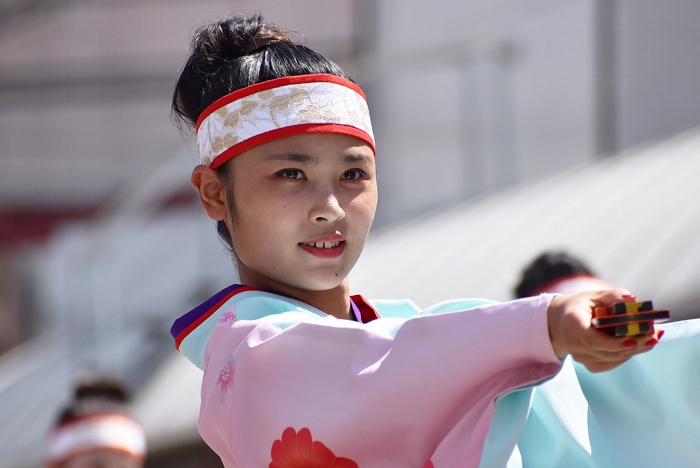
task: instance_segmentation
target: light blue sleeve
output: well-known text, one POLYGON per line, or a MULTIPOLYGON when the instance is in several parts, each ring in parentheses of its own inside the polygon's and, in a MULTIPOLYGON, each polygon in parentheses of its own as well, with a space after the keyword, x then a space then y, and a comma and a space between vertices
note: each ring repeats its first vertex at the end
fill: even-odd
POLYGON ((204 354, 207 343, 218 320, 224 313, 235 310, 237 320, 256 320, 263 319, 271 321, 278 329, 284 329, 297 323, 308 321, 327 319, 328 315, 299 301, 260 291, 247 291, 236 295, 223 304, 185 337, 180 345, 180 351, 185 357, 202 370, 204 370, 204 354))
POLYGON ((521 468, 522 466, 518 449, 516 444, 525 425, 529 410, 533 393, 533 387, 528 387, 512 391, 498 397, 495 402, 493 418, 485 440, 481 458, 479 468, 521 468))
POLYGON ((383 318, 401 318, 408 319, 413 317, 453 312, 466 310, 485 305, 497 304, 498 302, 482 299, 467 298, 463 299, 457 299, 441 302, 421 311, 411 300, 372 300, 371 302, 383 318))
POLYGON ((498 304, 498 302, 483 299, 469 298, 457 299, 441 302, 430 307, 418 313, 417 316, 432 315, 467 310, 478 307, 488 305, 498 304))
POLYGON ((217 321, 223 313, 235 309, 236 320, 264 320, 280 331, 299 323, 310 322, 321 323, 330 327, 347 328, 360 328, 389 337, 393 337, 406 320, 414 316, 427 315, 467 309, 494 302, 475 299, 458 300, 442 303, 422 311, 409 300, 379 300, 371 302, 383 318, 364 324, 348 320, 338 320, 311 306, 298 300, 260 291, 246 291, 234 296, 206 319, 183 340, 180 346, 181 353, 198 367, 204 370, 204 351, 217 321))
POLYGON ((560 374, 534 391, 531 409, 518 445, 523 468, 573 467, 578 468, 596 468, 630 466, 639 467, 683 467, 700 466, 700 319, 664 325, 665 335, 652 351, 635 357, 615 370, 601 373, 590 373, 582 365, 568 361, 560 374))

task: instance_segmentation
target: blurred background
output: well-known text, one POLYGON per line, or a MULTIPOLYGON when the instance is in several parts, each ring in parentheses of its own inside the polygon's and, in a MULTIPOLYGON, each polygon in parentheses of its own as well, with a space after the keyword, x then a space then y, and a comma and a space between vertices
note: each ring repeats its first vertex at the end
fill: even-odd
POLYGON ((195 27, 223 15, 260 12, 348 70, 368 94, 377 144, 381 204, 366 250, 351 276, 352 290, 371 298, 411 298, 421 307, 457 296, 509 300, 525 266, 546 249, 565 250, 583 259, 599 276, 671 311, 674 320, 700 316, 700 53, 700 3, 690 0, 430 0, 279 0, 275 1, 147 0, 0 0, 0 467, 43 467, 44 441, 61 405, 69 399, 75 376, 89 368, 122 378, 133 394, 133 412, 146 428, 149 454, 146 467, 221 467, 196 433, 201 373, 176 353, 168 330, 174 319, 236 280, 235 270, 188 181, 197 158, 192 137, 179 134, 168 115, 172 90, 195 27))

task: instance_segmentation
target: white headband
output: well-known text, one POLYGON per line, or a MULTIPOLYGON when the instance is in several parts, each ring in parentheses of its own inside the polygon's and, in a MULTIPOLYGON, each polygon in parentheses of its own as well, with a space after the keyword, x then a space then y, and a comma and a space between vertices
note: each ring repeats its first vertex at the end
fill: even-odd
POLYGON ((333 75, 313 74, 287 77, 262 82, 234 92, 216 101, 201 114, 197 123, 197 137, 201 164, 215 168, 239 153, 262 143, 284 137, 304 133, 341 133, 357 137, 368 143, 374 151, 374 139, 365 95, 355 83, 333 75))
POLYGON ((130 416, 120 413, 96 413, 71 419, 59 425, 51 434, 48 441, 48 454, 49 466, 57 466, 74 456, 98 450, 108 450, 120 452, 139 459, 144 458, 146 451, 146 438, 142 426, 130 416))
POLYGON ((544 293, 550 293, 571 294, 589 290, 595 290, 612 289, 615 287, 603 279, 585 273, 579 273, 556 279, 551 281, 536 289, 531 295, 536 295, 544 293))

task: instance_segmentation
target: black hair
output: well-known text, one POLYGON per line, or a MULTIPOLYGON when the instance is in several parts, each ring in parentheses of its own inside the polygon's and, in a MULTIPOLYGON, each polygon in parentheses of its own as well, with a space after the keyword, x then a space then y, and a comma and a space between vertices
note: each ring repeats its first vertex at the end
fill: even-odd
POLYGON ((537 257, 523 272, 522 281, 514 288, 515 296, 518 298, 528 297, 534 294, 538 289, 555 280, 578 274, 586 274, 594 276, 592 272, 584 262, 577 258, 563 251, 548 251, 537 257))
POLYGON ((114 412, 128 414, 129 393, 126 389, 119 381, 109 378, 95 376, 87 378, 76 384, 72 397, 70 402, 64 406, 59 414, 56 425, 73 418, 87 415, 95 413, 114 412))
MULTIPOLYGON (((352 81, 350 77, 337 65, 309 48, 294 42, 282 28, 265 20, 259 13, 248 17, 228 17, 202 27, 196 31, 191 46, 192 52, 181 72, 175 88, 172 103, 172 112, 174 119, 181 130, 193 129, 201 113, 216 100, 235 91, 257 83, 283 77, 310 74, 332 74, 352 81)), ((231 236, 224 221, 218 221, 217 226, 219 236, 235 257, 231 236)), ((217 168, 217 174, 226 185, 230 187, 231 174, 229 160, 217 168)), ((234 200, 229 189, 227 197, 234 221, 236 216, 234 200)))

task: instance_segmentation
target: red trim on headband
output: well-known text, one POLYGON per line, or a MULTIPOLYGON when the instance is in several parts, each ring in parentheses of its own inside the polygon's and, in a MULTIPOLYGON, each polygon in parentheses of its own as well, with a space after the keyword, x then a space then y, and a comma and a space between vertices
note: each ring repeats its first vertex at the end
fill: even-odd
POLYGON ((366 96, 359 86, 348 80, 334 75, 326 74, 307 74, 278 78, 251 85, 233 92, 217 100, 206 108, 200 115, 197 121, 196 128, 197 132, 203 120, 217 110, 234 101, 250 95, 271 89, 289 85, 320 82, 326 82, 341 85, 351 89, 358 93, 366 102, 366 96))
POLYGON ((322 133, 338 133, 356 137, 368 143, 372 149, 376 154, 374 143, 369 135, 365 132, 355 127, 339 124, 332 124, 314 123, 312 124, 303 124, 275 129, 249 138, 231 147, 217 156, 209 167, 215 169, 228 160, 244 151, 261 144, 284 137, 301 134, 322 133))

